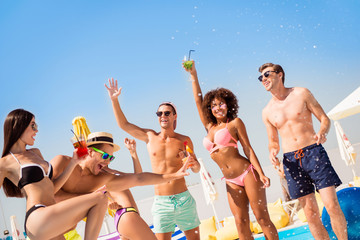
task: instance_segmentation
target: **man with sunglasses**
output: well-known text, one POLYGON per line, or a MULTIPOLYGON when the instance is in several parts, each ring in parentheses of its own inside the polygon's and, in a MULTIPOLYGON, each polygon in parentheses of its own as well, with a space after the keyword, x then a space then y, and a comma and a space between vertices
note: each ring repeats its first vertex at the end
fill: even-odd
POLYGON ((278 133, 282 139, 283 165, 285 175, 289 189, 291 199, 298 199, 303 208, 309 224, 309 228, 312 234, 315 239, 329 239, 329 236, 321 221, 319 210, 314 193, 316 188, 320 195, 326 209, 330 216, 332 228, 338 239, 347 239, 347 224, 343 213, 338 202, 335 188, 341 184, 341 181, 333 168, 326 152, 321 144, 327 140, 326 136, 330 128, 330 121, 321 106, 308 89, 299 87, 286 88, 284 85, 285 75, 283 68, 279 65, 271 63, 265 63, 259 69, 261 76, 258 78, 266 90, 271 93, 272 97, 268 104, 263 110, 262 115, 263 121, 266 127, 269 141, 269 158, 274 166, 280 165, 277 155, 280 150, 278 133), (318 132, 315 132, 312 120, 312 114, 320 121, 320 128, 318 132))
MULTIPOLYGON (((73 171, 68 179, 56 195, 56 200, 61 201, 73 197, 89 193, 94 191, 105 185, 107 190, 115 202, 122 206, 117 211, 115 215, 116 223, 115 221, 116 228, 122 236, 122 239, 156 239, 145 221, 140 216, 137 212, 137 206, 128 188, 136 186, 159 184, 181 178, 189 174, 186 173, 187 163, 177 172, 170 174, 138 173, 142 171, 140 164, 137 158, 136 150, 134 140, 125 142, 134 161, 135 174, 128 173, 124 173, 108 168, 109 163, 116 158, 112 154, 121 148, 113 142, 113 138, 110 133, 102 132, 95 132, 88 135, 87 141, 88 153, 77 167, 73 171)), ((54 171, 54 176, 59 176, 70 162, 71 157, 60 155, 51 160, 54 171)))
MULTIPOLYGON (((158 173, 175 173, 182 165, 182 160, 184 154, 188 155, 188 162, 193 172, 197 173, 200 169, 200 165, 193 153, 186 153, 186 145, 192 149, 193 145, 190 138, 175 132, 177 115, 176 106, 170 102, 164 102, 159 105, 156 114, 161 128, 160 132, 139 127, 127 121, 125 116, 120 107, 118 97, 121 92, 121 88, 118 88, 117 80, 109 79, 109 87, 105 85, 108 91, 112 104, 115 116, 119 127, 134 137, 145 142, 149 153, 153 172, 158 173)), ((197 213, 195 200, 188 191, 184 178, 161 184, 155 185, 155 195, 152 209, 154 230, 158 240, 170 240, 176 224, 184 233, 187 240, 196 240, 200 239, 199 232, 199 227, 200 222, 197 213)))

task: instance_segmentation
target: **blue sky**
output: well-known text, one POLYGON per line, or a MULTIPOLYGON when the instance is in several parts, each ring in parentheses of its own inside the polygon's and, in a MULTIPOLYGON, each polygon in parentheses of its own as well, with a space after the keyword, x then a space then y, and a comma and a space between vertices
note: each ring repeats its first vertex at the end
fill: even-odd
MULTIPOLYGON (((196 62, 203 93, 220 86, 229 88, 237 95, 239 102, 239 117, 245 122, 250 140, 263 166, 269 165, 266 131, 261 119, 261 111, 270 98, 270 94, 265 91, 258 81, 258 67, 265 62, 273 62, 282 65, 286 73, 286 86, 301 86, 309 88, 327 112, 360 85, 358 70, 360 63, 359 1, 242 1, 50 1, 0 1, 0 82, 0 118, 2 122, 10 111, 16 108, 23 108, 34 113, 39 126, 35 147, 40 148, 47 161, 59 154, 71 154, 71 120, 77 116, 84 116, 87 120, 90 130, 112 132, 120 146, 126 135, 116 124, 104 84, 110 76, 116 78, 123 89, 120 102, 129 121, 140 126, 159 130, 155 112, 160 101, 174 101, 178 109, 178 126, 177 131, 192 138, 197 156, 203 158, 213 177, 221 177, 221 173, 201 144, 206 133, 198 117, 192 96, 191 82, 181 66, 182 59, 191 48, 196 51, 191 55, 196 62)), ((360 142, 359 115, 341 121, 345 131, 352 142, 360 142)), ((15 214, 20 217, 26 210, 23 200, 10 203, 1 190, 0 199, 7 215, 15 214)), ((123 146, 111 167, 128 172, 132 171, 132 164, 127 151, 123 146)), ((138 151, 144 171, 152 171, 145 144, 138 141, 138 151)), ((152 187, 134 189, 134 195, 139 199, 152 194, 152 187)), ((333 126, 324 147, 331 149, 337 147, 333 126)), ((189 184, 199 182, 199 178, 195 173, 188 177, 189 184)), ((0 146, 3 146, 3 131, 0 135, 0 146)))

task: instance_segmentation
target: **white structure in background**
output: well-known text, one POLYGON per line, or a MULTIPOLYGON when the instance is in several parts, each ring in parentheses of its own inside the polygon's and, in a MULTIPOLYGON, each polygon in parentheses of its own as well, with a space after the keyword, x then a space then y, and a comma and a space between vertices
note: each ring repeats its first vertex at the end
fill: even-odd
POLYGON ((334 125, 336 130, 336 134, 339 147, 340 154, 342 159, 346 162, 346 165, 351 167, 355 178, 356 174, 354 170, 355 160, 357 155, 352 145, 346 136, 338 120, 345 118, 352 115, 360 113, 360 86, 358 88, 337 105, 330 111, 327 114, 330 119, 334 120, 334 125))
POLYGON ((218 194, 215 187, 215 184, 206 168, 202 159, 198 157, 198 161, 200 164, 200 176, 201 182, 205 197, 207 205, 211 204, 212 208, 214 212, 215 221, 216 221, 218 229, 221 227, 218 219, 214 204, 214 201, 218 198, 218 194))
POLYGON ((20 229, 17 224, 16 216, 15 215, 11 215, 13 216, 10 216, 11 228, 12 232, 12 236, 13 240, 25 240, 25 236, 23 234, 19 229, 20 229))

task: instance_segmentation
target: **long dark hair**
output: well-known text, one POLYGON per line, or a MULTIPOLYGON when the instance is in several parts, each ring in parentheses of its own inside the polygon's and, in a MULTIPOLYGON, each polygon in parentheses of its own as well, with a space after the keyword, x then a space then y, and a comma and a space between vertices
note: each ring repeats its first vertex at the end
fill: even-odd
MULTIPOLYGON (((4 146, 2 156, 3 157, 9 154, 11 148, 18 140, 24 132, 31 122, 34 116, 33 114, 23 109, 15 109, 8 114, 5 120, 4 125, 4 146)), ((7 178, 5 178, 3 182, 3 186, 6 196, 11 197, 24 197, 19 187, 18 187, 7 178)))

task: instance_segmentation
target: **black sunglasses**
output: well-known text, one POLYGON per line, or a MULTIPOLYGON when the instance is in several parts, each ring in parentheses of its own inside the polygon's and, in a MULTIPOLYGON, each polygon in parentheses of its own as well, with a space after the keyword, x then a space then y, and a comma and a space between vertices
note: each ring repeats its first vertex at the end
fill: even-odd
POLYGON ((160 117, 163 115, 163 112, 165 116, 170 116, 171 112, 172 111, 167 111, 161 112, 163 111, 157 111, 156 114, 159 118, 160 117))
POLYGON ((269 77, 270 73, 271 72, 279 73, 277 72, 279 71, 266 71, 264 74, 258 77, 258 79, 261 83, 263 80, 263 75, 265 77, 269 77))

